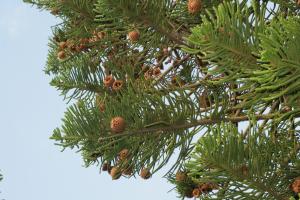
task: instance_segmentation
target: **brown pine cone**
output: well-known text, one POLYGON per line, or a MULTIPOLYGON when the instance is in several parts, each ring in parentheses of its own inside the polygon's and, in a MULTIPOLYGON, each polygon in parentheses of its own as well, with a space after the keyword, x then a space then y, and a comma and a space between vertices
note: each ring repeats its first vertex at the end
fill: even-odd
POLYGON ((291 190, 296 193, 300 193, 300 177, 297 177, 291 185, 291 190))
POLYGON ((65 51, 59 51, 57 55, 57 57, 61 60, 62 60, 66 58, 66 54, 65 51))
POLYGON ((150 178, 151 176, 151 174, 148 168, 143 168, 140 173, 141 178, 145 179, 145 180, 150 178))
POLYGON ((111 121, 110 127, 111 127, 112 132, 119 133, 124 131, 125 129, 125 122, 124 118, 117 116, 119 117, 114 117, 111 121))
POLYGON ((111 167, 109 163, 104 163, 102 166, 102 171, 108 171, 111 167))
POLYGON ((114 80, 114 84, 113 82, 112 88, 114 91, 118 91, 122 89, 123 85, 123 81, 121 80, 116 80, 115 82, 114 80))
POLYGON ((113 167, 112 168, 110 174, 112 178, 112 180, 116 180, 120 178, 122 174, 120 169, 118 168, 120 167, 115 167, 117 166, 113 167))
POLYGON ((112 75, 109 75, 105 77, 103 81, 105 87, 109 87, 113 86, 113 85, 115 81, 115 80, 112 75))
POLYGON ((189 0, 188 3, 188 9, 189 13, 194 14, 200 11, 202 6, 202 4, 201 0, 189 0))
POLYGON ((120 151, 119 156, 120 160, 124 160, 128 158, 129 154, 129 150, 127 149, 122 149, 124 150, 120 151))
POLYGON ((132 31, 128 33, 128 37, 130 41, 135 42, 139 39, 140 35, 138 31, 134 30, 135 31, 132 31))
POLYGON ((59 48, 62 50, 66 48, 67 46, 67 42, 63 41, 59 43, 59 48))
POLYGON ((199 186, 199 190, 203 193, 208 193, 212 191, 213 189, 217 189, 219 187, 215 184, 211 183, 205 183, 200 185, 199 186))
POLYGON ((195 189, 194 188, 192 192, 193 196, 193 197, 197 198, 200 197, 201 193, 202 194, 200 190, 201 189, 196 188, 195 189))

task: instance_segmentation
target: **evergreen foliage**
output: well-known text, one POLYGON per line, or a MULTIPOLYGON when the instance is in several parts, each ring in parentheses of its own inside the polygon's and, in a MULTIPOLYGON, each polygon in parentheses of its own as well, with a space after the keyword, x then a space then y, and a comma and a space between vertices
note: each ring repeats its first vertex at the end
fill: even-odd
POLYGON ((96 164, 104 171, 109 171, 114 179, 118 179, 121 175, 129 177, 139 175, 146 179, 167 164, 172 156, 178 156, 166 175, 170 182, 174 184, 181 198, 194 197, 201 199, 263 199, 268 200, 299 199, 300 185, 299 141, 300 91, 300 16, 300 1, 290 0, 93 0, 24 0, 59 17, 62 22, 53 27, 53 36, 49 43, 49 53, 45 72, 52 77, 51 85, 59 90, 66 100, 71 104, 65 113, 62 127, 55 129, 51 139, 63 148, 75 148, 82 156, 86 166, 96 164))

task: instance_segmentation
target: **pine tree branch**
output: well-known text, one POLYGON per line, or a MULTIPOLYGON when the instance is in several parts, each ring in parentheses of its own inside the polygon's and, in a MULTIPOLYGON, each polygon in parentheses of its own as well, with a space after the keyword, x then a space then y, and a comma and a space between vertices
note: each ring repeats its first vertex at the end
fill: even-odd
MULTIPOLYGON (((182 124, 174 124, 169 126, 156 128, 144 128, 136 130, 131 130, 122 134, 118 134, 110 137, 106 137, 105 139, 110 139, 110 138, 127 136, 138 135, 145 133, 160 133, 178 130, 183 129, 193 128, 193 127, 209 125, 217 124, 223 122, 229 122, 236 123, 245 121, 249 121, 251 119, 249 116, 243 115, 245 116, 241 116, 235 117, 237 116, 222 118, 224 119, 220 118, 211 119, 209 118, 201 119, 195 122, 186 123, 182 124)), ((257 120, 260 120, 273 119, 279 116, 279 114, 277 113, 272 113, 274 114, 256 115, 252 116, 257 120)), ((100 138, 100 140, 102 139, 104 138, 100 138)))
POLYGON ((58 84, 54 84, 56 85, 52 84, 56 87, 61 90, 66 90, 77 89, 81 91, 88 91, 94 93, 104 93, 104 90, 99 87, 99 85, 87 83, 81 84, 72 84, 64 83, 60 83, 58 84))
POLYGON ((250 185, 259 190, 263 193, 267 192, 268 193, 277 200, 282 200, 286 198, 286 196, 278 193, 268 187, 261 182, 256 180, 251 179, 249 176, 237 173, 231 168, 227 166, 223 165, 222 165, 218 162, 214 162, 213 165, 218 169, 222 169, 226 171, 226 172, 230 174, 230 177, 236 177, 236 180, 240 181, 241 180, 245 181, 250 185))
POLYGON ((286 196, 279 194, 268 187, 261 182, 256 180, 251 179, 251 177, 244 175, 236 173, 229 167, 224 165, 220 165, 220 163, 216 162, 215 161, 214 165, 216 168, 225 170, 225 171, 229 173, 231 177, 236 177, 237 180, 243 180, 247 182, 250 185, 264 193, 266 192, 268 193, 277 200, 282 200, 286 198, 286 196))
POLYGON ((151 85, 153 86, 155 85, 162 79, 173 69, 181 64, 190 58, 190 55, 187 55, 180 60, 176 62, 174 62, 172 66, 171 66, 161 74, 158 78, 153 81, 151 85))
MULTIPOLYGON (((243 138, 245 139, 249 133, 250 127, 251 129, 251 124, 249 124, 245 130, 243 132, 243 138)), ((268 104, 262 109, 261 110, 259 113, 259 114, 263 114, 268 107, 270 105, 268 104)), ((263 123, 265 123, 270 119, 265 119, 263 123)), ((270 115, 272 112, 269 112, 270 115)))

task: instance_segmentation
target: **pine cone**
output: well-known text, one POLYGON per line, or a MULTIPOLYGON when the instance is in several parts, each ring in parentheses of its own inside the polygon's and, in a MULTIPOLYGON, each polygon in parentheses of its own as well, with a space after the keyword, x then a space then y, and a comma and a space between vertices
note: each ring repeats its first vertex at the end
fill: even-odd
POLYGON ((66 48, 67 46, 67 42, 64 41, 59 43, 59 48, 62 50, 66 48))
POLYGON ((151 176, 151 174, 148 168, 143 168, 140 173, 141 178, 145 179, 149 179, 151 176))
POLYGON ((122 89, 123 85, 123 81, 121 80, 116 80, 115 82, 114 80, 114 84, 113 82, 112 88, 114 91, 118 91, 122 89))
POLYGON ((110 87, 114 84, 115 80, 112 75, 109 75, 105 77, 103 82, 105 86, 106 87, 110 87))
POLYGON ((120 178, 122 174, 119 168, 117 167, 112 167, 110 174, 112 178, 112 180, 116 180, 120 178))
POLYGON ((200 185, 199 186, 199 190, 203 193, 208 193, 212 191, 213 189, 217 189, 219 187, 215 184, 211 183, 205 183, 200 185))
POLYGON ((128 37, 130 41, 135 42, 139 39, 140 35, 138 31, 134 30, 136 31, 132 31, 128 33, 128 37))
POLYGON ((61 60, 62 60, 66 58, 66 54, 65 51, 59 51, 57 55, 57 57, 61 60))
POLYGON ((200 189, 196 188, 195 189, 194 188, 192 192, 193 196, 193 197, 197 198, 200 197, 201 193, 200 189))
POLYGON ((296 193, 300 193, 300 177, 297 177, 294 181, 291 186, 292 191, 296 193))
POLYGON ((102 166, 102 171, 110 171, 108 170, 112 168, 111 167, 109 163, 104 163, 102 166))
POLYGON ((119 133, 124 131, 125 129, 125 120, 121 117, 116 117, 112 119, 111 122, 111 128, 112 132, 119 133))
POLYGON ((188 9, 189 13, 194 14, 200 11, 201 7, 202 7, 202 3, 201 0, 189 0, 188 3, 188 9))
POLYGON ((120 160, 124 160, 128 158, 129 154, 129 150, 127 149, 122 149, 124 150, 120 151, 119 156, 120 160))

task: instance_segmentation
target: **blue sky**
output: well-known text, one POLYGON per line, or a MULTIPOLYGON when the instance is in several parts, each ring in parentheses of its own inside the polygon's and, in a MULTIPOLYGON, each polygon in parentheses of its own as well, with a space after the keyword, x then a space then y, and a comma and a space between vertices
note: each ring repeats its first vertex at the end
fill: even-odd
POLYGON ((126 199, 135 200, 167 200, 176 199, 176 192, 166 193, 173 187, 162 178, 163 172, 154 176, 151 180, 146 181, 139 179, 123 179, 113 182, 108 174, 99 175, 97 167, 84 168, 80 155, 70 150, 63 152, 48 139, 55 127, 60 126, 62 117, 67 105, 63 102, 62 98, 56 90, 48 85, 50 80, 42 71, 45 63, 48 49, 47 44, 51 31, 50 27, 56 23, 57 19, 45 12, 41 12, 19 0, 0 0, 0 111, 0 168, 4 176, 4 181, 0 183, 0 199, 13 200, 95 200, 103 199, 112 200, 126 199))

